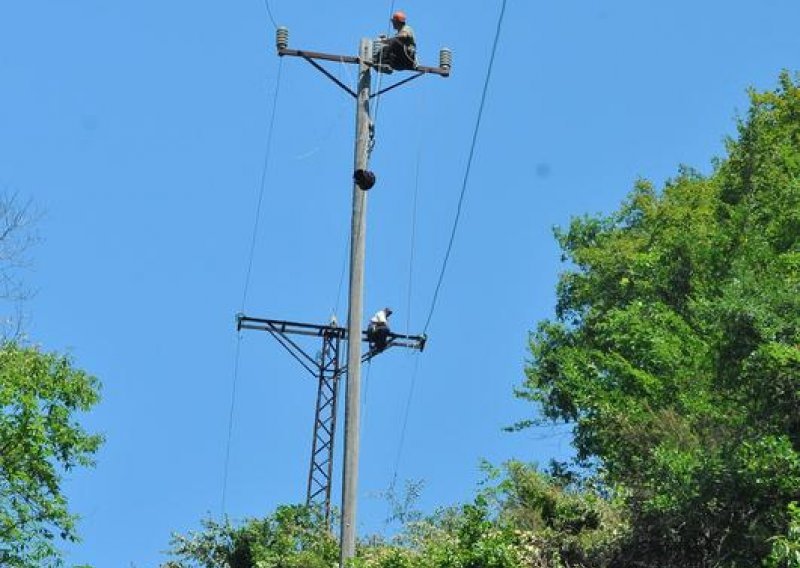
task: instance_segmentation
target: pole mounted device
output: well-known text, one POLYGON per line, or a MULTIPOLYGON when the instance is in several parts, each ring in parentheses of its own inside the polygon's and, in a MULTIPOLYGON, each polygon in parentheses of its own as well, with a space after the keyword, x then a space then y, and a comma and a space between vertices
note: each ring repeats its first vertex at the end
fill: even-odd
MULTIPOLYGON (((345 435, 341 520, 341 551, 340 566, 344 568, 350 558, 355 557, 356 521, 360 434, 360 406, 361 364, 379 353, 373 350, 362 353, 361 343, 366 340, 366 332, 362 331, 367 190, 375 184, 375 176, 368 169, 369 155, 374 135, 374 127, 370 114, 370 100, 426 74, 449 77, 453 56, 447 48, 440 51, 438 67, 415 65, 410 76, 371 94, 371 70, 382 66, 382 62, 373 59, 373 40, 361 38, 357 56, 331 54, 289 48, 289 33, 287 28, 279 27, 276 32, 277 55, 301 57, 356 100, 356 126, 352 204, 348 321, 346 329, 334 324, 323 326, 277 320, 257 319, 241 315, 237 316, 237 328, 267 331, 286 348, 310 372, 318 378, 319 384, 308 486, 308 503, 322 502, 327 520, 330 513, 330 492, 339 376, 346 372, 345 435), (318 62, 325 61, 359 65, 358 83, 355 92, 318 62), (322 337, 323 345, 320 356, 311 357, 289 336, 295 334, 322 337), (341 341, 347 341, 346 365, 340 366, 339 350, 341 341)), ((388 346, 400 346, 424 350, 426 337, 389 334, 388 346)))

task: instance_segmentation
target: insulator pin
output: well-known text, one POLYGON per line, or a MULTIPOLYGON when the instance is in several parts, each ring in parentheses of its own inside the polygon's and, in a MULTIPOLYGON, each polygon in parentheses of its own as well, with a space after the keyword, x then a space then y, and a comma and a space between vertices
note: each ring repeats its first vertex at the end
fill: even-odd
POLYGON ((288 48, 289 37, 289 33, 288 28, 284 27, 278 27, 276 31, 276 46, 278 50, 283 50, 288 48))
POLYGON ((372 45, 372 59, 373 63, 380 63, 382 58, 382 51, 384 46, 383 42, 379 39, 373 40, 372 45))

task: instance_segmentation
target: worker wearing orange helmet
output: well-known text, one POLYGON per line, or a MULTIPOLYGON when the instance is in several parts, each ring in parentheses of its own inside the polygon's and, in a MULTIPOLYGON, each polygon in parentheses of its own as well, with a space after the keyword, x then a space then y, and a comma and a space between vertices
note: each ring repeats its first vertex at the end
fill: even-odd
POLYGON ((396 32, 394 37, 383 40, 385 44, 382 56, 384 63, 396 70, 413 70, 416 66, 416 42, 413 29, 407 23, 407 19, 406 14, 402 11, 397 11, 392 14, 391 21, 393 27, 396 32))

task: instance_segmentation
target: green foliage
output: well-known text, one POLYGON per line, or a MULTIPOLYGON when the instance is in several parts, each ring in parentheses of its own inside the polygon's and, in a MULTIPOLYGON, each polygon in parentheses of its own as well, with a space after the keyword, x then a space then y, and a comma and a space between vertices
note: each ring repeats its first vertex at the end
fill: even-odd
POLYGON ((69 513, 66 499, 61 490, 62 474, 76 467, 93 465, 92 457, 102 442, 101 436, 89 434, 76 422, 76 415, 93 407, 99 400, 99 385, 96 379, 74 368, 67 357, 44 353, 34 348, 24 348, 12 343, 0 346, 0 565, 19 568, 61 565, 60 556, 55 546, 56 538, 76 542, 75 516, 69 513))
MULTIPOLYGON (((608 216, 574 218, 568 229, 555 231, 568 267, 560 277, 555 319, 542 322, 530 338, 531 360, 518 395, 537 404, 537 418, 521 422, 516 429, 546 420, 573 424, 577 454, 575 468, 556 464, 548 473, 514 461, 501 470, 488 468, 489 478, 473 502, 424 516, 411 509, 421 485, 410 485, 403 500, 390 491, 394 519, 406 525, 395 538, 370 537, 359 542, 353 568, 735 568, 764 565, 770 568, 800 567, 800 405, 800 88, 784 73, 775 93, 752 93, 752 108, 712 175, 705 177, 685 167, 659 192, 647 181, 638 181, 620 210, 608 216)), ((235 526, 207 521, 203 532, 173 538, 174 561, 165 568, 251 568, 335 566, 337 546, 318 517, 301 508, 280 508, 272 517, 235 526)))
POLYGON ((611 499, 601 494, 590 484, 564 484, 558 479, 519 462, 509 462, 506 467, 506 476, 498 486, 501 517, 506 525, 514 528, 519 538, 525 566, 548 567, 604 567, 611 566, 618 553, 622 541, 629 530, 620 498, 611 499))
MULTIPOLYGON (((472 503, 440 510, 429 516, 414 515, 406 520, 402 532, 388 541, 382 536, 372 536, 359 541, 352 568, 604 568, 612 566, 627 528, 621 517, 618 503, 604 498, 591 488, 566 488, 556 479, 518 462, 510 462, 503 470, 491 469, 489 479, 472 503)), ((164 568, 308 568, 335 566, 338 558, 338 546, 319 515, 305 507, 282 507, 264 520, 248 520, 239 525, 205 520, 202 531, 173 536, 171 553, 175 559, 165 564, 164 568)), ((410 488, 415 495, 420 484, 411 484, 410 488)))
POLYGON ((358 568, 393 568, 398 567, 435 568, 604 568, 612 566, 628 530, 618 499, 609 499, 588 486, 567 486, 559 479, 519 462, 509 462, 502 470, 484 465, 488 478, 473 503, 446 509, 406 525, 406 530, 389 544, 373 539, 359 548, 358 568))
POLYGON ((779 536, 771 538, 772 548, 770 554, 764 563, 766 568, 800 568, 800 508, 797 503, 793 502, 788 505, 789 519, 789 524, 786 536, 779 536))
POLYGON ((324 525, 323 519, 317 510, 299 506, 281 506, 273 514, 265 519, 249 519, 239 525, 234 525, 227 520, 221 523, 208 519, 203 521, 203 531, 192 532, 185 536, 178 534, 173 535, 170 554, 177 558, 164 564, 164 568, 331 568, 338 560, 338 546, 324 525))
POLYGON ((522 567, 521 558, 516 546, 518 542, 516 534, 507 526, 493 521, 488 502, 484 496, 478 496, 474 502, 442 514, 438 518, 430 519, 431 531, 421 550, 421 562, 417 565, 427 568, 513 568, 522 567))
POLYGON ((797 499, 800 482, 800 136, 800 87, 785 73, 776 92, 751 93, 752 107, 740 125, 738 140, 728 140, 728 156, 708 178, 685 168, 658 193, 647 181, 638 182, 621 210, 609 216, 575 218, 568 229, 555 231, 569 269, 560 278, 555 320, 542 322, 531 338, 532 359, 518 395, 536 403, 545 419, 573 423, 579 464, 601 463, 602 481, 624 493, 633 528, 620 565, 697 566, 748 566, 760 563, 769 551, 768 538, 786 529, 788 503, 797 499))

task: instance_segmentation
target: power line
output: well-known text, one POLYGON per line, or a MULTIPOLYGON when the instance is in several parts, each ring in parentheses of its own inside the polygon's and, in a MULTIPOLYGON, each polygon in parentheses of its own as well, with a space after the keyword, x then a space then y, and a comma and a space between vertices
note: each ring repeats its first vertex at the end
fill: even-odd
MULTIPOLYGON (((244 284, 240 311, 244 312, 248 293, 260 220, 260 213, 264 195, 267 175, 270 159, 272 142, 278 97, 281 82, 282 58, 278 66, 270 120, 268 128, 264 160, 260 178, 258 198, 244 284)), ((241 335, 240 331, 237 335, 237 341, 234 362, 234 368, 232 380, 231 395, 227 433, 221 502, 221 513, 224 518, 226 510, 227 487, 229 474, 230 454, 235 407, 241 346, 241 335)))
POLYGON ((283 59, 280 58, 276 78, 276 83, 272 105, 271 117, 268 129, 264 162, 262 169, 253 231, 251 241, 243 294, 240 311, 244 312, 250 281, 259 225, 260 225, 260 213, 262 205, 265 188, 266 177, 269 165, 277 103, 281 80, 283 59))
POLYGON ((405 406, 401 430, 400 439, 394 465, 392 479, 390 483, 390 490, 395 489, 399 466, 405 442, 406 433, 415 386, 418 373, 419 363, 419 357, 415 357, 414 367, 405 406))
POLYGON ((334 307, 331 315, 338 317, 339 305, 340 307, 341 294, 343 289, 344 277, 348 260, 348 248, 350 237, 349 232, 345 237, 344 248, 338 284, 334 307))
MULTIPOLYGON (((424 120, 419 122, 414 188, 412 196, 411 224, 409 262, 408 268, 406 333, 410 333, 410 322, 412 310, 412 296, 413 270, 415 255, 416 227, 416 219, 420 177, 420 168, 424 136, 422 127, 424 120)), ((406 397, 404 415, 399 443, 389 490, 394 490, 398 473, 400 459, 404 448, 406 432, 414 390, 418 372, 419 358, 416 358, 411 378, 409 391, 406 397)), ((423 92, 420 98, 420 105, 419 116, 424 116, 425 97, 423 92)))
POLYGON ((227 489, 229 472, 230 454, 235 406, 236 396, 236 388, 238 381, 238 371, 240 358, 241 332, 238 332, 237 337, 231 396, 226 444, 221 502, 221 516, 223 521, 226 513, 226 507, 227 489))
POLYGON ((462 209, 463 202, 468 182, 484 108, 498 44, 500 38, 507 0, 503 0, 498 20, 490 59, 484 84, 476 122, 473 134, 466 168, 449 241, 431 304, 430 310, 422 334, 426 333, 432 318, 453 245, 462 209))
MULTIPOLYGON (((413 271, 415 256, 416 232, 417 207, 420 179, 420 166, 422 159, 422 152, 424 136, 423 129, 423 125, 424 121, 419 121, 414 189, 412 197, 411 220, 407 292, 407 310, 406 333, 410 334, 410 321, 412 310, 412 299, 413 271)), ((420 96, 418 115, 423 117, 426 100, 424 90, 420 96)))
POLYGON ((275 19, 273 15, 269 4, 269 0, 264 0, 265 7, 269 17, 273 25, 277 30, 278 26, 275 19))

